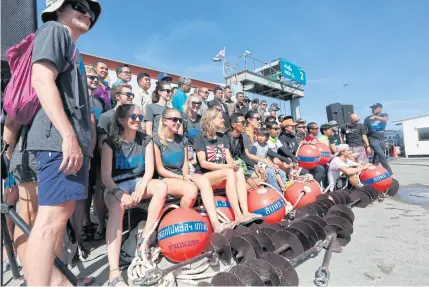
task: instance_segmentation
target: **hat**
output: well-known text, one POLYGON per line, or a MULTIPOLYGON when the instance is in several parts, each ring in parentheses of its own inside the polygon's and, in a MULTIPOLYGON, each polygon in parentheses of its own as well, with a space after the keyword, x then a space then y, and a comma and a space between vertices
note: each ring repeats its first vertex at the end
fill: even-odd
POLYGON ((295 121, 299 124, 305 124, 306 122, 304 119, 300 118, 299 118, 295 121))
POLYGON ((243 101, 245 101, 250 102, 250 101, 249 97, 245 96, 244 97, 243 101))
POLYGON ((262 104, 267 104, 266 100, 263 100, 259 103, 262 104))
MULTIPOLYGON (((54 13, 60 8, 62 7, 64 3, 68 2, 70 1, 62 0, 46 0, 46 8, 41 14, 41 16, 42 22, 46 22, 52 20, 53 20, 52 15, 54 13)), ((92 12, 94 12, 95 17, 94 21, 90 24, 90 29, 94 26, 101 12, 101 7, 98 1, 99 0, 87 0, 88 5, 89 5, 92 12)), ((76 0, 73 2, 82 2, 82 0, 76 0)))
POLYGON ((278 111, 281 109, 279 108, 277 103, 274 103, 270 105, 269 110, 270 111, 278 111))
POLYGON ((157 77, 157 80, 160 81, 166 80, 167 81, 171 82, 172 80, 172 79, 168 74, 161 72, 160 72, 157 77))
POLYGON ((369 107, 373 109, 379 108, 382 108, 384 106, 380 103, 377 103, 371 106, 369 107))
POLYGON ((254 104, 256 103, 259 104, 259 99, 256 98, 252 100, 251 103, 254 104))
POLYGON ((281 127, 291 126, 295 126, 298 124, 292 121, 294 120, 290 119, 286 119, 288 120, 284 120, 281 124, 281 127))
POLYGON ((337 152, 333 155, 336 156, 338 156, 340 153, 341 152, 345 150, 350 149, 349 145, 347 144, 341 144, 336 147, 337 152))
POLYGON ((332 126, 336 126, 339 124, 334 120, 331 121, 330 122, 329 120, 328 125, 332 126))

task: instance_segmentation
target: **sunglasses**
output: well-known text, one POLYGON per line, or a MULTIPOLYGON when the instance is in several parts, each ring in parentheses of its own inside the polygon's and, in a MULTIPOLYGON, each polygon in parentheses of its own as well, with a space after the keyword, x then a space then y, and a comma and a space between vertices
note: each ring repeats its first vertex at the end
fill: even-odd
POLYGON ((278 127, 274 127, 276 128, 270 128, 276 131, 280 130, 280 128, 278 127))
POLYGON ((305 126, 299 126, 296 128, 305 128, 305 126))
POLYGON ((99 80, 97 76, 91 75, 90 75, 86 77, 88 78, 86 79, 90 79, 92 81, 96 81, 94 80, 98 81, 99 80))
POLYGON ((129 98, 134 98, 134 93, 130 92, 126 92, 128 93, 120 93, 121 95, 125 95, 129 98))
POLYGON ((267 104, 260 104, 263 106, 267 106, 267 104))
POLYGON ((237 124, 241 124, 244 125, 245 121, 246 120, 241 120, 243 121, 237 121, 237 124))
POLYGON ((319 130, 319 127, 313 127, 311 128, 309 129, 311 130, 319 130))
POLYGON ((253 119, 258 120, 256 121, 261 121, 261 117, 253 117, 253 119))
POLYGON ((160 91, 165 91, 169 94, 172 93, 171 89, 163 89, 160 91))
POLYGON ((95 20, 95 13, 88 8, 84 5, 78 2, 71 2, 71 8, 76 11, 83 14, 88 14, 90 17, 92 24, 95 20))
POLYGON ((199 101, 199 102, 192 101, 191 104, 194 106, 201 106, 202 102, 199 101))
POLYGON ((130 117, 134 122, 135 120, 136 122, 137 118, 141 121, 143 121, 143 117, 144 118, 142 114, 131 114, 130 117))
POLYGON ((168 118, 165 118, 169 120, 170 120, 175 123, 180 122, 178 123, 182 123, 183 119, 179 117, 172 117, 168 118))
POLYGON ((244 100, 245 103, 250 103, 250 100, 244 100))

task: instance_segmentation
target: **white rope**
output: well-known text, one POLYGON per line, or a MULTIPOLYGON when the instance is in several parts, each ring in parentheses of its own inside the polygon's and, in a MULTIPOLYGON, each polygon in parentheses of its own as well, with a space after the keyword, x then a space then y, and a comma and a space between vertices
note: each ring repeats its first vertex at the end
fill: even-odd
POLYGON ((287 201, 284 196, 282 192, 281 192, 273 186, 265 182, 262 182, 259 184, 267 186, 271 188, 277 192, 280 196, 284 202, 285 206, 285 211, 287 215, 293 208, 290 202, 287 201))

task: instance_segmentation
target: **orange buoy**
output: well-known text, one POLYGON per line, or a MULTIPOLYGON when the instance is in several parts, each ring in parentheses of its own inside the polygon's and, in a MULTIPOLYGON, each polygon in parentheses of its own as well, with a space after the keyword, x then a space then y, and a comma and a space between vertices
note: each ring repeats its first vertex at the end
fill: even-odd
POLYGON ((329 163, 332 157, 332 153, 330 149, 326 144, 320 142, 313 145, 319 150, 320 154, 320 159, 319 164, 323 166, 324 166, 328 163, 329 163))
POLYGON ((305 205, 316 201, 317 193, 317 191, 313 192, 311 188, 303 182, 296 181, 286 189, 285 193, 285 197, 287 201, 291 203, 291 204, 296 207, 294 209, 301 207, 305 205), (302 193, 302 198, 301 196, 302 193))
POLYGON ((314 169, 319 164, 321 155, 319 150, 313 145, 311 144, 305 144, 301 145, 297 153, 298 163, 300 167, 307 169, 314 169))
POLYGON ((390 187, 392 183, 392 179, 391 175, 385 168, 380 165, 374 165, 376 166, 371 166, 361 172, 360 177, 361 182, 365 185, 369 185, 373 187, 379 192, 384 192, 390 187))
POLYGON ((233 222, 235 220, 235 216, 233 211, 227 198, 222 196, 214 196, 215 203, 216 209, 220 211, 228 218, 230 222, 233 222))
POLYGON ((320 185, 317 181, 313 179, 313 180, 308 181, 306 184, 311 190, 311 192, 316 194, 316 197, 321 194, 322 194, 321 186, 320 185))
POLYGON ((204 218, 195 210, 188 208, 178 208, 167 214, 162 220, 158 229, 158 244, 165 257, 175 262, 182 262, 190 259, 202 253, 207 243, 209 236, 208 227, 204 218))
POLYGON ((249 212, 262 215, 264 221, 268 223, 277 223, 281 221, 284 217, 286 212, 284 200, 278 192, 270 188, 260 187, 262 188, 254 189, 250 190, 248 196, 248 206, 249 212))

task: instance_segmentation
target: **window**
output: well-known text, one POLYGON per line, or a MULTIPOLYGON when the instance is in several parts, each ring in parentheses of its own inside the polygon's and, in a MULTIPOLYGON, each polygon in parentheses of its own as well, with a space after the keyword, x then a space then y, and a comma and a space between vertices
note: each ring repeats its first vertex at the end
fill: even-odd
POLYGON ((425 128, 417 128, 418 136, 419 141, 429 141, 429 127, 425 128))

